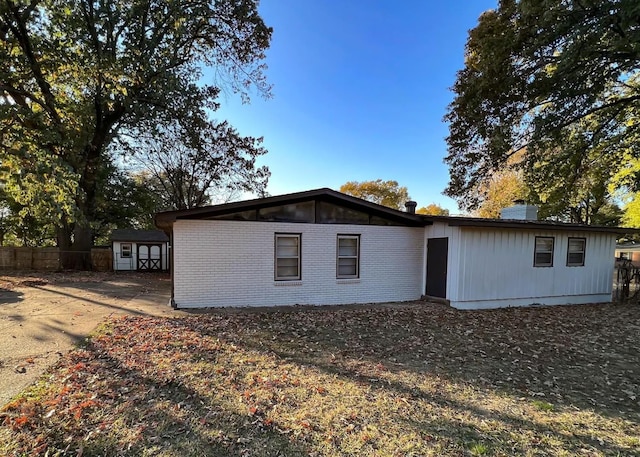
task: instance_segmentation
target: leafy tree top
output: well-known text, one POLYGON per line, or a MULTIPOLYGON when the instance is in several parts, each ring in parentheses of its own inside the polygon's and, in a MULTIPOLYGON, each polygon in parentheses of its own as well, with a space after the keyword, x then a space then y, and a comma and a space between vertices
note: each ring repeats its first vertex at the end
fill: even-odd
POLYGON ((425 207, 421 207, 416 210, 417 214, 429 215, 440 216, 449 216, 449 210, 446 209, 434 203, 432 203, 425 207))
MULTIPOLYGON (((445 118, 450 127, 447 161, 450 171, 450 182, 445 192, 466 209, 474 209, 478 203, 473 190, 478 183, 502 167, 510 156, 526 147, 527 152, 526 167, 533 168, 536 163, 554 161, 553 152, 565 150, 568 140, 572 158, 559 159, 574 163, 574 170, 587 165, 588 151, 606 151, 612 163, 620 163, 620 155, 627 150, 638 156, 640 145, 639 137, 640 83, 640 4, 635 0, 544 0, 502 0, 496 10, 488 11, 481 16, 477 27, 470 31, 466 47, 465 67, 458 74, 453 89, 455 97, 445 118)), ((570 184, 573 177, 560 176, 570 184)))
POLYGON ((268 97, 270 89, 264 74, 264 60, 272 32, 258 15, 257 0, 31 0, 0 0, 0 163, 0 178, 13 199, 22 206, 35 208, 50 221, 58 221, 58 243, 87 251, 91 238, 91 224, 95 220, 101 173, 113 157, 114 141, 126 136, 134 140, 141 131, 151 135, 173 122, 179 124, 184 135, 180 140, 195 151, 207 146, 203 133, 213 128, 208 115, 218 107, 216 98, 221 90, 229 90, 247 98, 254 88, 268 97), (207 80, 202 80, 203 68, 208 68, 207 80))
POLYGON ((381 178, 376 180, 359 182, 355 181, 350 181, 344 184, 340 188, 340 192, 375 203, 399 210, 404 210, 404 204, 410 200, 407 188, 399 185, 397 181, 391 180, 383 181, 381 178))

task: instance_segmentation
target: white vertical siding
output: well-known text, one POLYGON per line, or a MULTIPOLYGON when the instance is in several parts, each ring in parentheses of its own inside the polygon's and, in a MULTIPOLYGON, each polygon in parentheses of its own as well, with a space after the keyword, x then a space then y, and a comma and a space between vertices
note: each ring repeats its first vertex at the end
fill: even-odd
POLYGON ((532 231, 524 230, 461 228, 459 240, 459 276, 456 284, 451 284, 450 300, 452 305, 459 308, 480 308, 537 304, 563 304, 611 301, 615 238, 614 234, 559 231, 532 231), (553 267, 533 267, 535 236, 554 237, 553 267), (567 266, 568 237, 586 238, 585 266, 576 267, 567 266))
POLYGON ((136 244, 132 242, 127 242, 113 241, 113 267, 114 271, 129 271, 136 270, 137 265, 136 258, 137 260, 136 244), (130 244, 132 249, 131 252, 131 257, 127 258, 121 258, 121 244, 130 244))
POLYGON ((423 228, 327 224, 279 223, 244 221, 223 221, 179 220, 174 223, 173 247, 174 299, 177 307, 252 306, 364 303, 411 300, 418 299, 423 292, 423 228), (301 281, 274 281, 274 234, 276 233, 301 233, 301 281), (337 234, 360 234, 360 279, 336 280, 336 252, 337 234))

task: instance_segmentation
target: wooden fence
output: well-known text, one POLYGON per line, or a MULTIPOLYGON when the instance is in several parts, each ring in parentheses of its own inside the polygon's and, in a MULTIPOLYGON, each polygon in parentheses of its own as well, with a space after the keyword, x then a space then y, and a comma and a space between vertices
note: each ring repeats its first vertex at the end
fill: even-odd
MULTIPOLYGON (((60 258, 60 249, 56 247, 0 247, 0 270, 28 270, 53 271, 61 269, 60 258)), ((91 248, 91 256, 92 268, 96 271, 112 271, 112 252, 110 248, 91 248)))

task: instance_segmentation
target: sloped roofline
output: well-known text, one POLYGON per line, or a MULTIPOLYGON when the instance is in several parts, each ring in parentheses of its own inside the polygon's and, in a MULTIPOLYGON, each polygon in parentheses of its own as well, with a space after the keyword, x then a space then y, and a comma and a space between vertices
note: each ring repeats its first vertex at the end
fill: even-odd
POLYGON ((419 215, 404 212, 358 198, 327 188, 321 188, 312 190, 268 197, 190 209, 163 212, 157 213, 154 219, 156 226, 166 231, 170 230, 173 223, 179 219, 200 219, 228 213, 268 207, 280 204, 291 204, 320 198, 349 207, 402 221, 411 226, 418 226, 431 225, 431 222, 425 220, 419 215))
POLYGON ((126 229, 114 229, 108 239, 112 242, 168 242, 169 239, 164 231, 157 230, 132 229, 128 228, 126 229))
POLYGON ((262 198, 253 199, 198 208, 163 212, 157 213, 154 219, 156 226, 168 233, 172 228, 173 223, 179 219, 201 219, 224 214, 272 206, 280 204, 289 204, 321 198, 329 201, 405 222, 409 226, 424 226, 431 225, 435 222, 443 222, 451 226, 485 228, 517 229, 598 232, 618 234, 635 234, 640 233, 640 229, 617 227, 586 225, 548 221, 474 218, 470 217, 421 215, 404 212, 380 205, 358 198, 327 188, 321 188, 312 190, 262 198))
POLYGON ((574 231, 595 232, 619 234, 631 234, 640 233, 640 229, 624 227, 589 225, 551 221, 508 219, 492 219, 468 217, 444 216, 422 216, 434 222, 444 222, 451 226, 479 228, 501 228, 505 229, 514 228, 518 229, 574 231))

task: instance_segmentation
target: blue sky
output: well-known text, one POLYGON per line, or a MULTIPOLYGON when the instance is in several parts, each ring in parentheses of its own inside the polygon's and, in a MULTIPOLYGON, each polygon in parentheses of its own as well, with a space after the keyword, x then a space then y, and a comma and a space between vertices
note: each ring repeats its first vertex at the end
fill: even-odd
POLYGON ((436 203, 457 213, 457 203, 441 194, 449 179, 445 163, 447 126, 442 119, 453 96, 449 89, 455 81, 455 72, 463 66, 467 32, 476 25, 479 15, 485 10, 496 7, 496 0, 441 1, 427 0, 396 1, 390 0, 261 0, 260 14, 268 25, 274 28, 272 43, 267 53, 267 76, 273 87, 273 98, 268 100, 253 96, 250 104, 243 104, 237 96, 221 96, 222 108, 215 114, 218 119, 226 119, 244 135, 262 136, 269 153, 260 161, 272 171, 267 192, 273 195, 325 187, 338 190, 341 184, 351 180, 392 179, 407 187, 412 198, 421 206, 436 203))

